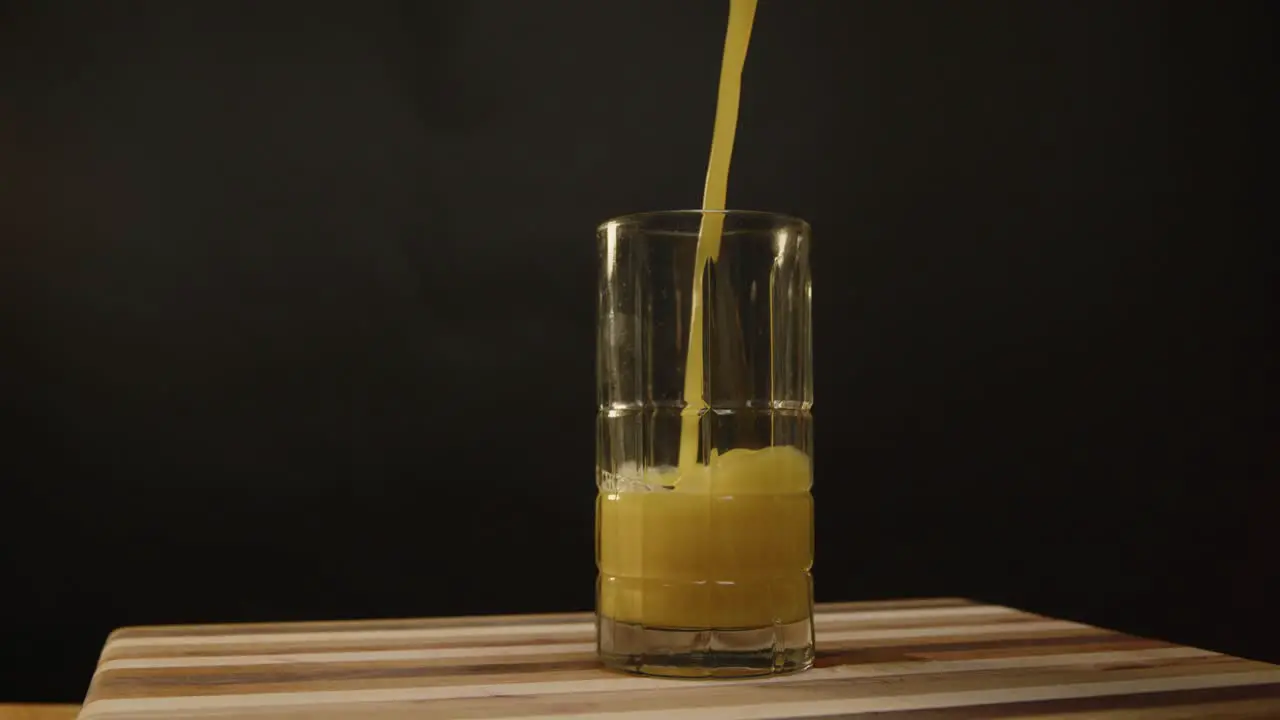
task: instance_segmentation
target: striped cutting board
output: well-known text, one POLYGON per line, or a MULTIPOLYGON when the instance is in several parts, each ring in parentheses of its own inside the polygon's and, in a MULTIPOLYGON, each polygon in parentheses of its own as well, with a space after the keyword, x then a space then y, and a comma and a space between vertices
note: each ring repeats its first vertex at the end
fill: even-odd
POLYGON ((818 660, 815 669, 798 675, 763 679, 700 681, 632 677, 603 670, 595 663, 593 616, 586 614, 291 624, 127 628, 109 637, 80 717, 95 720, 134 718, 245 718, 255 720, 291 720, 357 717, 385 720, 440 718, 610 718, 636 720, 883 717, 887 720, 962 718, 1139 718, 1150 720, 1217 718, 1280 718, 1280 667, 962 600, 941 599, 823 605, 817 614, 818 660))

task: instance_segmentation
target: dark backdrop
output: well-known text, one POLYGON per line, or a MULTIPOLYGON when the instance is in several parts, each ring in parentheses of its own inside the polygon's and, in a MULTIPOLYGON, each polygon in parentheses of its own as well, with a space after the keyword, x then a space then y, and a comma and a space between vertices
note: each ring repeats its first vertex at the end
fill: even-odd
MULTIPOLYGON (((0 488, 0 699, 80 699, 105 633, 120 624, 584 610, 592 606, 594 225, 624 211, 696 206, 700 197, 727 2, 666 0, 441 3, 405 2, 7 2, 0 18, 0 355, 3 484, 0 488)), ((961 594, 1277 661, 1277 633, 1262 623, 1276 584, 1274 511, 1260 492, 1277 477, 1274 281, 1274 109, 1271 20, 1265 3, 865 2, 762 0, 753 40, 730 193, 731 206, 788 211, 811 220, 815 233, 819 600, 961 594)))

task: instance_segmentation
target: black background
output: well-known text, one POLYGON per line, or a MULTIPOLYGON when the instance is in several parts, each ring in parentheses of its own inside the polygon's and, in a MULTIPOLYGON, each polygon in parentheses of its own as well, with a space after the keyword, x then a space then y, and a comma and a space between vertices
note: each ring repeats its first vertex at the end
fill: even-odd
MULTIPOLYGON (((81 699, 104 635, 121 624, 587 610, 592 602, 595 223, 620 212, 697 206, 704 171, 727 2, 705 1, 405 2, 7 2, 0 16, 0 235, 0 603, 0 699, 81 699)), ((762 1, 749 58, 729 204, 799 214, 814 225, 818 600, 961 594, 1251 656, 1280 660, 1266 611, 1276 598, 1274 507, 1262 493, 1277 478, 1274 207, 1275 89, 1270 11, 1265 3, 762 1)))

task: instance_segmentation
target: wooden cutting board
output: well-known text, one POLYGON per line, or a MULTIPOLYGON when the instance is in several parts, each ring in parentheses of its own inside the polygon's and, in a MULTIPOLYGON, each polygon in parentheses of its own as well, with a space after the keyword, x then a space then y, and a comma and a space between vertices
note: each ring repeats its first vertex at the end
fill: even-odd
POLYGON ((0 720, 75 720, 79 711, 79 706, 62 704, 0 704, 0 720))
POLYGON ((1147 720, 1218 718, 1280 718, 1280 667, 964 600, 940 599, 821 605, 817 617, 818 660, 814 669, 797 675, 749 680, 677 680, 636 677, 604 670, 595 663, 593 616, 578 614, 290 624, 127 628, 113 633, 106 644, 80 717, 93 720, 122 719, 248 718, 252 720, 486 718, 558 718, 603 717, 619 720, 719 720, 733 718, 846 718, 871 713, 886 720, 974 718, 1143 718, 1147 720))

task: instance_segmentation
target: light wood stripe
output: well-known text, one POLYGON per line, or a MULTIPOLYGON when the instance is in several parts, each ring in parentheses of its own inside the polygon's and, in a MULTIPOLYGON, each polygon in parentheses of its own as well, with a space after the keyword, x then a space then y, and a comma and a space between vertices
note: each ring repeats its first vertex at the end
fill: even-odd
POLYGON ((238 643, 223 645, 173 645, 161 647, 134 647, 118 648, 112 645, 106 647, 99 662, 106 662, 114 659, 181 656, 192 657, 238 654, 280 654, 325 651, 364 651, 437 648, 477 648, 516 645, 550 645, 580 643, 594 640, 593 632, 566 635, 540 634, 512 637, 496 636, 466 640, 451 638, 432 640, 407 640, 391 638, 378 641, 350 640, 343 635, 335 635, 331 640, 315 643, 292 643, 270 644, 238 643))
MULTIPOLYGON (((261 638, 266 635, 267 642, 254 642, 252 637, 240 634, 211 643, 206 636, 196 635, 192 643, 185 642, 186 637, 174 635, 163 637, 158 645, 145 638, 110 640, 98 662, 103 663, 119 659, 174 656, 207 656, 242 654, 283 654, 322 651, 343 651, 500 646, 519 644, 543 645, 566 642, 579 642, 594 637, 594 623, 578 625, 523 625, 519 633, 497 634, 491 628, 486 632, 444 630, 386 633, 335 632, 311 634, 264 633, 253 637, 261 638)), ((875 629, 898 629, 921 628, 936 631, 941 627, 968 625, 998 625, 1018 626, 1045 621, 1041 617, 1003 608, 985 614, 945 618, 946 624, 939 623, 940 617, 929 620, 908 617, 890 623, 879 616, 867 623, 852 612, 822 619, 816 623, 817 630, 824 639, 832 640, 843 636, 842 630, 875 629)), ((1016 633, 1034 632, 1030 629, 1011 630, 1016 633)), ((872 640, 873 634, 862 640, 872 640)))
MULTIPOLYGON (((97 673, 103 674, 116 670, 158 668, 189 668, 204 667, 305 664, 324 663, 369 663, 395 661, 478 659, 498 657, 545 656, 550 652, 545 645, 509 645, 474 648, 440 648, 417 650, 294 653, 286 654, 147 658, 112 660, 99 665, 97 673)), ((597 648, 593 642, 556 645, 553 652, 592 655, 597 648)))
MULTIPOLYGON (((998 636, 1024 635, 1060 631, 1097 632, 1093 628, 1065 621, 1047 621, 1000 624, 861 630, 829 633, 823 638, 831 642, 888 640, 910 640, 939 637, 998 636)), ((503 628, 484 628, 484 634, 477 628, 460 637, 452 635, 435 635, 433 631, 421 631, 413 635, 398 635, 391 639, 399 641, 418 640, 504 637, 503 628)), ((202 636, 193 638, 170 637, 154 639, 163 641, 158 647, 171 647, 241 645, 245 636, 236 636, 236 643, 217 642, 232 639, 202 636), (189 639, 194 642, 182 642, 189 639)), ((545 631, 529 633, 535 635, 583 636, 594 637, 594 626, 543 626, 545 631)), ((300 642, 292 640, 291 645, 303 646, 308 642, 320 644, 336 639, 327 634, 318 634, 300 642)), ((380 639, 357 633, 344 633, 341 641, 372 641, 380 639)), ((282 635, 260 635, 257 642, 262 645, 275 644, 282 635)), ((116 642, 116 647, 127 642, 121 640, 116 642)), ((539 626, 526 626, 530 631, 539 626)), ((157 647, 148 641, 148 646, 157 647)))
POLYGON ((373 620, 346 620, 276 623, 229 623, 194 625, 167 625, 122 627, 112 632, 107 642, 127 638, 208 635, 224 636, 240 634, 261 634, 264 627, 270 627, 274 633, 296 633, 341 632, 351 630, 396 630, 430 628, 458 628, 482 626, 509 626, 533 624, 592 622, 595 616, 589 612, 575 612, 533 615, 492 615, 433 618, 393 618, 373 620))
MULTIPOLYGON (((724 707, 690 712, 648 711, 623 711, 603 713, 596 716, 613 720, 680 720, 684 718, 697 718, 701 720, 759 720, 848 716, 859 713, 882 713, 909 710, 964 708, 994 704, 1149 693, 1167 691, 1280 683, 1280 672, 1270 671, 1239 677, 1198 677, 1092 683, 1069 686, 1047 686, 1020 688, 1012 690, 981 690, 894 697, 878 697, 847 700, 834 700, 724 707)), ((510 720, 556 720, 556 715, 511 715, 510 720)))
MULTIPOLYGON (((1150 650, 1075 653, 1029 657, 986 659, 925 663, 920 661, 859 666, 839 666, 806 673, 776 678, 743 679, 737 684, 807 682, 827 677, 884 677, 983 670, 1035 668, 1116 663, 1141 663, 1160 660, 1217 658, 1218 654, 1193 648, 1172 647, 1150 650)), ((334 653, 266 658, 259 656, 244 656, 216 658, 219 662, 199 666, 225 668, 242 676, 245 669, 264 666, 274 669, 279 665, 310 666, 332 664, 361 665, 366 668, 376 668, 379 663, 393 662, 454 660, 456 656, 441 657, 434 651, 424 651, 419 654, 334 653)), ((98 675, 129 670, 174 669, 196 667, 187 664, 159 661, 155 663, 99 668, 98 675)), ((595 649, 592 645, 583 647, 570 657, 577 661, 591 658, 595 649)), ((534 654, 531 647, 517 646, 510 649, 517 652, 502 657, 509 658, 534 654)), ((681 681, 675 687, 685 688, 689 683, 681 681)))
MULTIPOLYGON (((1020 711, 1016 709, 1003 714, 985 713, 980 716, 971 708, 965 708, 965 715, 956 715, 956 720, 1079 720, 1091 720, 1277 720, 1277 703, 1264 699, 1253 699, 1213 702, 1199 702, 1188 698, 1193 693, 1183 692, 1174 701, 1178 705, 1144 705, 1136 707, 1102 708, 1095 707, 1077 710, 1041 710, 1037 707, 1023 707, 1020 711)), ((914 715, 921 720, 948 720, 935 711, 924 711, 928 713, 904 713, 888 716, 892 720, 917 720, 909 715, 914 715)), ((1156 701, 1156 693, 1150 693, 1141 699, 1156 701)))
POLYGON ((945 637, 990 636, 1005 636, 1042 633, 1060 631, 1077 631, 1087 633, 1095 633, 1095 629, 1072 622, 1055 620, 1014 624, 1000 624, 969 626, 955 626, 852 631, 830 633, 823 638, 832 642, 893 640, 912 640, 920 638, 945 637))
MULTIPOLYGON (((101 664, 97 671, 100 675, 118 670, 141 669, 250 666, 274 666, 296 664, 337 663, 370 663, 396 661, 442 660, 501 658, 532 656, 545 656, 551 653, 592 656, 596 649, 594 643, 557 644, 549 649, 546 645, 518 645, 410 650, 337 652, 308 652, 280 654, 208 656, 189 657, 179 656, 113 660, 101 664)), ((1177 657, 1213 654, 1206 651, 1192 648, 1170 648, 1157 656, 1177 657)), ((826 638, 830 644, 867 639, 863 633, 847 633, 826 638)), ((1081 653, 1080 656, 1102 656, 1108 653, 1081 653)), ((1044 629, 1045 624, 1030 629, 1037 631, 1044 629)), ((1038 662, 1042 660, 1026 658, 1025 661, 1038 662)), ((922 637, 925 633, 917 633, 911 637, 922 637)), ((1070 630, 1081 626, 1069 625, 1070 630)), ((1021 658, 1013 662, 1024 662, 1021 658)))
MULTIPOLYGON (((431 688, 431 699, 483 697, 493 695, 509 697, 562 693, 600 693, 643 690, 672 690, 681 695, 697 685, 682 680, 640 679, 599 673, 591 662, 566 663, 557 670, 554 660, 545 666, 498 664, 471 667, 468 673, 459 676, 447 664, 385 665, 378 667, 294 668, 289 672, 265 672, 249 668, 207 675, 179 674, 163 671, 120 673, 99 680, 116 688, 116 698, 136 699, 138 685, 167 679, 165 684, 151 689, 150 695, 171 697, 243 694, 265 695, 304 694, 319 690, 354 692, 353 700, 367 690, 395 690, 408 687, 431 688), (209 680, 235 679, 234 686, 209 685, 209 680)), ((998 677, 1008 686, 1036 683, 1048 675, 1067 683, 1085 681, 1092 672, 1107 677, 1183 674, 1193 665, 1197 672, 1237 672, 1255 669, 1254 663, 1204 654, 1182 658, 1153 656, 1112 663, 1081 662, 1059 656, 1054 662, 1029 663, 968 661, 940 664, 919 662, 830 667, 788 677, 744 680, 727 685, 731 693, 741 694, 752 685, 769 686, 775 694, 780 686, 794 685, 817 689, 853 684, 860 685, 883 678, 920 678, 901 687, 954 685, 963 690, 977 677, 998 677), (1068 674, 1060 671, 1064 668, 1074 668, 1068 674)))
MULTIPOLYGON (((684 717, 706 720, 744 720, 754 718, 808 718, 840 714, 965 707, 1001 703, 1009 703, 1255 685, 1280 685, 1280 669, 1219 675, 1164 677, 978 690, 929 693, 914 695, 877 694, 855 698, 705 707, 682 711, 678 709, 597 711, 592 715, 623 720, 677 720, 684 717)), ((531 695, 603 691, 574 688, 575 683, 538 683, 538 688, 503 686, 466 686, 467 695, 457 694, 460 688, 401 688, 373 690, 254 694, 96 701, 86 705, 80 718, 104 717, 101 713, 135 712, 139 711, 173 713, 191 710, 265 709, 275 707, 311 705, 418 701, 514 694, 531 695)), ((674 683, 688 687, 687 681, 642 680, 646 687, 671 687, 674 683)), ((512 714, 504 717, 532 720, 552 720, 565 715, 530 715, 512 714)), ((624 683, 631 679, 622 679, 599 682, 624 683)), ((613 689, 634 691, 636 687, 617 687, 613 689)))
POLYGON ((303 633, 266 633, 254 635, 214 636, 209 635, 124 638, 112 640, 111 647, 140 647, 212 646, 244 644, 263 645, 281 643, 299 644, 321 643, 335 639, 334 635, 341 635, 341 640, 349 641, 416 640, 454 639, 462 640, 477 638, 549 634, 560 635, 589 636, 595 633, 594 624, 580 622, 546 625, 490 626, 459 628, 434 628, 403 630, 350 630, 338 632, 303 633))
MULTIPOLYGON (((122 627, 112 632, 107 642, 117 638, 208 635, 258 634, 267 626, 277 633, 339 632, 349 630, 399 630, 438 627, 509 626, 531 624, 594 622, 594 614, 590 612, 575 612, 537 615, 493 615, 435 618, 401 618, 370 620, 351 620, 275 623, 235 623, 196 625, 167 625, 122 627)), ((965 599, 944 598, 885 601, 870 601, 823 604, 825 612, 832 615, 852 613, 874 617, 882 610, 890 611, 890 616, 917 609, 962 608, 980 608, 986 612, 1020 612, 1003 606, 981 605, 965 599)))
MULTIPOLYGON (((938 637, 849 641, 835 639, 819 633, 819 662, 847 661, 850 652, 857 651, 858 659, 873 654, 882 658, 901 658, 908 654, 931 657, 958 659, 966 657, 985 657, 1001 652, 1014 655, 1043 654, 1064 646, 1105 650, 1162 647, 1165 643, 1099 631, 1070 629, 1049 632, 1000 634, 977 636, 938 637)), ((116 659, 151 659, 171 657, 195 658, 234 655, 276 655, 321 652, 410 651, 428 649, 473 649, 482 653, 491 648, 517 645, 543 647, 550 653, 558 653, 566 646, 579 645, 593 637, 564 638, 543 636, 535 638, 496 638, 467 642, 449 641, 435 642, 330 643, 306 645, 277 645, 265 646, 241 645, 206 648, 166 648, 162 650, 135 649, 105 653, 100 662, 104 664, 116 659)))
MULTIPOLYGON (((362 629, 357 626, 309 633, 300 632, 240 633, 229 635, 212 635, 206 632, 187 634, 175 633, 157 636, 147 635, 135 636, 123 634, 114 637, 107 643, 110 648, 290 643, 298 644, 320 643, 337 639, 352 641, 466 639, 551 634, 595 634, 594 619, 589 615, 575 622, 431 627, 411 627, 399 629, 362 629)), ((1015 610, 997 606, 977 606, 949 608, 922 608, 836 613, 819 618, 818 627, 846 623, 963 617, 1016 616, 1030 617, 1015 610)))
POLYGON ((92 720, 184 719, 203 717, 285 720, 367 717, 382 720, 605 717, 630 718, 836 718, 874 711, 894 720, 1133 717, 1174 720, 1215 715, 1177 714, 1188 708, 1213 708, 1247 717, 1280 717, 1280 668, 1000 607, 944 599, 822 606, 816 621, 820 653, 814 670, 786 677, 710 682, 635 677, 603 671, 594 658, 594 618, 581 614, 265 625, 129 628, 112 634, 93 679, 82 717, 92 720))
MULTIPOLYGON (((867 720, 874 718, 889 720, 1276 720, 1277 693, 1266 686, 1251 687, 1126 694, 942 708, 865 713, 841 713, 821 716, 821 720, 867 720)), ((473 701, 464 708, 439 709, 436 703, 381 703, 372 714, 367 705, 334 704, 301 708, 278 708, 234 711, 206 710, 183 713, 181 718, 235 718, 245 720, 349 720, 353 718, 375 718, 379 720, 422 720, 426 718, 472 718, 489 720, 510 716, 489 712, 482 701, 473 701)), ((105 716, 100 715, 94 720, 158 720, 173 716, 160 712, 105 716)), ((602 717, 601 713, 583 713, 563 704, 566 709, 560 717, 602 717)), ((519 718, 538 717, 527 713, 519 718)))
MULTIPOLYGON (((303 633, 354 630, 409 629, 435 627, 457 627, 584 622, 594 622, 594 614, 590 612, 576 612, 536 615, 488 615, 463 617, 295 622, 282 624, 260 623, 234 623, 199 625, 162 625, 126 627, 115 630, 108 639, 108 644, 116 638, 137 637, 252 634, 261 633, 264 627, 271 627, 276 633, 293 632, 303 633)), ((963 598, 920 598, 916 599, 828 603, 823 605, 826 614, 835 615, 854 612, 871 617, 881 610, 899 611, 923 608, 982 608, 988 612, 1020 612, 999 606, 981 605, 963 598)))

